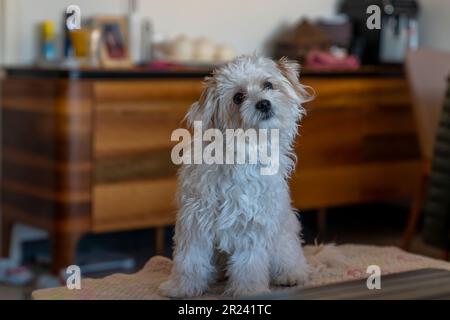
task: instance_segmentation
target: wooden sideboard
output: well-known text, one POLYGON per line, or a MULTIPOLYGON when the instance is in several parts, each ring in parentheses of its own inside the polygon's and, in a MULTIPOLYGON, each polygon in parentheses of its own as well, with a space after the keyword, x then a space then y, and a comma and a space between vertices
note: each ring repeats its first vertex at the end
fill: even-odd
MULTIPOLYGON (((175 213, 173 200, 176 184, 175 174, 177 169, 170 160, 171 132, 178 127, 190 104, 199 97, 201 90, 201 79, 208 73, 204 71, 187 71, 165 72, 131 70, 125 71, 66 70, 22 68, 8 68, 2 86, 2 151, 2 254, 8 255, 10 235, 14 223, 24 223, 48 230, 52 240, 54 272, 74 262, 77 242, 84 234, 152 227, 157 227, 161 246, 161 227, 174 223, 175 213)), ((410 197, 419 181, 421 164, 413 116, 406 81, 401 70, 370 69, 354 73, 303 73, 302 82, 312 86, 317 92, 317 100, 307 105, 308 115, 301 126, 301 135, 296 146, 299 157, 299 164, 292 182, 292 193, 295 206, 301 209, 315 209, 357 203, 398 199, 410 197)))

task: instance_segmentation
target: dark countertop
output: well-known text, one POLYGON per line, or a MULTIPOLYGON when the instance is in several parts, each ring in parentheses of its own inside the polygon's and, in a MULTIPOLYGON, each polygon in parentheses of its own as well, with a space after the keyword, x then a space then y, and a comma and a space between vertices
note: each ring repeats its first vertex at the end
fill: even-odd
MULTIPOLYGON (((25 66, 4 66, 6 76, 17 77, 31 77, 54 78, 87 79, 107 79, 112 80, 116 79, 120 80, 125 79, 152 79, 171 78, 175 79, 186 78, 202 78, 211 74, 212 68, 197 68, 181 67, 166 69, 160 69, 138 68, 110 70, 111 69, 87 69, 89 68, 74 69, 47 67, 25 66)), ((302 70, 301 77, 392 77, 404 77, 404 71, 402 66, 364 66, 357 70, 351 71, 314 71, 306 69, 302 70)))

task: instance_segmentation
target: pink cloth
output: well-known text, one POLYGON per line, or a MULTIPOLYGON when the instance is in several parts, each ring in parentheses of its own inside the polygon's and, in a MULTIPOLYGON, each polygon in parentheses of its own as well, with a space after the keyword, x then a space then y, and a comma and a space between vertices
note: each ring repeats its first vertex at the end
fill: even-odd
POLYGON ((305 67, 311 70, 327 71, 330 70, 355 70, 360 67, 360 63, 357 57, 351 55, 346 57, 342 58, 337 57, 328 52, 316 50, 312 50, 307 54, 306 60, 305 67))

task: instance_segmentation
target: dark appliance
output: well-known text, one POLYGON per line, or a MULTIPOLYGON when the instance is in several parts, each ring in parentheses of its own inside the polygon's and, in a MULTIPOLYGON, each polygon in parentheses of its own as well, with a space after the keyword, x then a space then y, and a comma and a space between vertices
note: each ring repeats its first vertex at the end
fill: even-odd
POLYGON ((407 51, 418 47, 419 40, 418 27, 418 20, 419 6, 417 0, 342 0, 339 4, 339 12, 348 16, 353 26, 353 34, 351 44, 350 52, 358 56, 363 64, 398 63, 403 63, 407 51), (372 5, 376 5, 380 8, 381 18, 381 29, 369 29, 367 25, 367 21, 371 14, 367 13, 367 8, 372 5))

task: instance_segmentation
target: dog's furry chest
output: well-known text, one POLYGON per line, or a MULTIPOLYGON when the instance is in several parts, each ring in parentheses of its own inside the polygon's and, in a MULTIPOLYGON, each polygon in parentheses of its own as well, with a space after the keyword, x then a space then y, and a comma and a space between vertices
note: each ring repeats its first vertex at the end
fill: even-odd
POLYGON ((204 172, 208 177, 208 191, 202 193, 202 200, 211 199, 210 206, 213 210, 202 219, 211 219, 210 224, 212 228, 210 232, 214 235, 215 244, 220 251, 232 252, 236 245, 251 245, 256 241, 263 241, 269 244, 273 236, 279 228, 284 209, 287 214, 290 208, 285 208, 284 203, 290 203, 287 183, 284 178, 278 175, 268 176, 263 176, 259 174, 258 166, 240 165, 238 166, 221 166, 214 171, 204 172))

